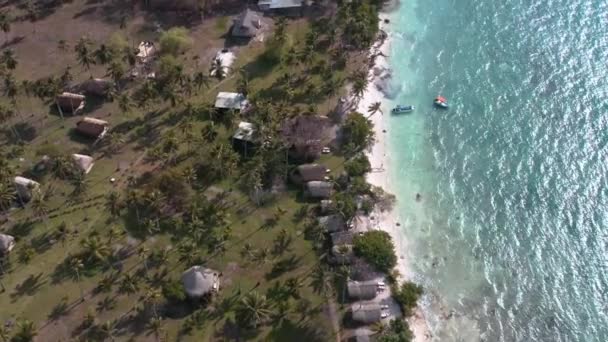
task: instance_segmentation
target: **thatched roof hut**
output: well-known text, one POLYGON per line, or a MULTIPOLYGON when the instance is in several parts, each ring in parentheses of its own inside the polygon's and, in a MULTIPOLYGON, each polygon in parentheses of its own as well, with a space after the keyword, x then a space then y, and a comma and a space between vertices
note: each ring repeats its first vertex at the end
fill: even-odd
POLYGON ((332 246, 348 245, 352 245, 353 243, 355 234, 351 231, 338 231, 330 234, 332 243, 332 246))
POLYGON ((83 109, 85 105, 85 101, 86 97, 84 95, 66 92, 64 92, 61 94, 56 96, 55 100, 58 107, 60 111, 75 114, 79 113, 83 109))
POLYGON ((327 168, 323 165, 319 164, 303 164, 295 168, 291 174, 291 178, 294 183, 300 184, 312 181, 323 181, 326 176, 326 172, 327 168))
POLYGON ((12 236, 0 233, 0 255, 5 254, 7 254, 14 248, 15 244, 15 238, 12 236))
POLYGON ((72 157, 76 166, 80 169, 83 173, 88 174, 91 170, 94 164, 94 159, 91 157, 86 155, 78 154, 72 154, 72 157))
POLYGON ((306 189, 307 195, 313 198, 317 198, 326 199, 330 197, 332 193, 333 187, 331 183, 323 181, 311 181, 306 183, 306 189))
POLYGON ((382 317, 381 314, 381 309, 380 305, 376 304, 364 304, 356 303, 351 306, 352 317, 354 321, 365 324, 370 324, 375 323, 380 321, 382 317))
POLYGON ((234 20, 231 33, 233 37, 244 38, 252 38, 256 36, 261 27, 261 20, 258 14, 250 9, 246 9, 234 20))
POLYGON ((107 95, 113 84, 111 81, 98 78, 92 78, 83 82, 80 86, 80 88, 84 93, 88 94, 102 97, 107 95))
POLYGON ((318 222, 321 227, 328 233, 332 233, 340 231, 345 231, 346 227, 344 220, 341 215, 330 215, 326 216, 322 216, 318 218, 318 222))
POLYGON ((377 293, 378 286, 376 281, 368 281, 364 282, 352 281, 348 281, 347 286, 347 291, 350 298, 358 300, 370 300, 376 297, 377 293))
POLYGON ((86 136, 94 138, 101 138, 106 134, 108 129, 109 123, 103 120, 98 119, 94 118, 86 117, 79 121, 76 126, 76 130, 80 133, 86 136))
POLYGON ((35 181, 21 176, 14 177, 14 185, 18 195, 21 199, 26 201, 30 199, 32 195, 32 191, 39 191, 40 185, 39 183, 35 181))
POLYGON ((336 136, 336 132, 329 118, 323 116, 307 115, 301 115, 283 122, 281 129, 281 135, 290 147, 290 153, 291 157, 300 160, 310 161, 316 159, 321 155, 322 149, 334 140, 336 136))
POLYGON ((219 273, 211 269, 205 268, 201 266, 193 266, 182 274, 181 280, 185 291, 190 298, 199 298, 206 295, 214 293, 219 291, 220 282, 219 279, 219 273))

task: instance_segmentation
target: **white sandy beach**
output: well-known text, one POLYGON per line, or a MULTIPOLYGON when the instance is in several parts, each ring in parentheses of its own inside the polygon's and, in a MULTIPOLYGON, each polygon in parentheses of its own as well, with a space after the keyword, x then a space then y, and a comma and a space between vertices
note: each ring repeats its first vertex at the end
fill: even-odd
MULTIPOLYGON (((390 181, 389 167, 391 159, 387 144, 387 135, 390 129, 387 125, 387 117, 390 113, 391 108, 388 108, 384 95, 376 86, 376 81, 383 75, 377 75, 379 70, 385 70, 383 74, 390 68, 386 57, 378 56, 375 62, 375 66, 369 73, 370 82, 365 94, 358 104, 358 111, 366 115, 370 105, 376 102, 383 102, 382 113, 377 113, 370 117, 375 129, 375 143, 367 155, 370 161, 372 170, 367 177, 369 183, 382 188, 389 193, 393 193, 390 181)), ((403 252, 407 247, 407 241, 398 224, 397 217, 393 212, 377 212, 373 214, 375 228, 383 230, 389 233, 393 239, 398 257, 398 263, 397 268, 403 280, 411 277, 408 260, 403 252)), ((427 323, 421 310, 417 308, 414 314, 408 321, 415 336, 414 342, 425 342, 431 340, 431 336, 427 323)), ((375 45, 372 49, 371 54, 381 53, 388 57, 390 50, 390 34, 381 46, 375 45)), ((383 20, 388 17, 381 14, 381 30, 384 25, 383 20)), ((399 202, 399 195, 395 194, 399 202)))

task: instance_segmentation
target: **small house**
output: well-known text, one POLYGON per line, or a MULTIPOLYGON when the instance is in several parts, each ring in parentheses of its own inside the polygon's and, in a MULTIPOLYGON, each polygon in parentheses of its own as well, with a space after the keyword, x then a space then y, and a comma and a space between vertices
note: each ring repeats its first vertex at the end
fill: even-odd
POLYGON ((238 93, 226 92, 221 92, 217 95, 214 107, 220 110, 233 110, 240 111, 244 109, 248 106, 248 102, 246 98, 243 94, 238 93))
POLYGON ((80 89, 86 94, 101 97, 107 96, 107 95, 113 84, 111 81, 98 78, 92 78, 85 81, 80 85, 80 89))
POLYGON ((211 295, 219 291, 220 281, 218 272, 201 266, 193 266, 182 274, 181 280, 186 294, 191 298, 200 298, 207 295, 211 295))
POLYGON ((258 7, 260 10, 270 14, 284 15, 289 16, 301 16, 303 7, 303 0, 260 0, 258 3, 258 7))
POLYGON ((85 174, 88 174, 91 170, 94 164, 94 159, 91 157, 86 155, 78 154, 72 154, 72 157, 76 166, 85 174))
POLYGON ((326 232, 331 233, 342 231, 346 230, 346 226, 344 220, 341 215, 329 215, 327 216, 322 216, 318 218, 318 223, 326 232))
POLYGON ((68 113, 77 114, 82 111, 85 105, 85 99, 86 99, 84 95, 66 92, 64 92, 61 94, 56 96, 56 104, 60 113, 68 113))
POLYGON ((137 61, 141 64, 145 64, 153 60, 157 52, 157 50, 153 42, 147 41, 141 41, 138 47, 138 51, 136 57, 137 61))
POLYGON ((376 281, 364 281, 366 282, 352 281, 353 280, 347 282, 347 289, 348 295, 351 299, 360 300, 370 300, 375 298, 377 294, 378 288, 376 281))
POLYGON ((309 197, 314 198, 327 199, 331 196, 333 188, 332 184, 328 182, 322 181, 311 181, 306 184, 306 192, 309 197))
POLYGON ((0 255, 5 255, 7 254, 14 248, 15 244, 15 238, 12 236, 0 233, 0 255))
POLYGON ((104 137, 108 130, 109 123, 103 120, 98 119, 94 118, 86 117, 77 123, 76 128, 77 132, 88 137, 94 138, 98 139, 104 137))
POLYGON ((31 199, 33 191, 39 191, 40 187, 39 183, 35 181, 21 176, 14 177, 14 184, 17 194, 22 201, 28 201, 31 199))
POLYGON ((303 184, 312 181, 321 181, 325 180, 327 168, 323 165, 319 164, 303 164, 295 168, 291 174, 291 178, 294 183, 299 184, 303 184))
POLYGON ((337 231, 330 234, 332 245, 333 246, 348 245, 352 245, 354 242, 354 238, 355 234, 351 231, 337 231))
POLYGON ((301 115, 284 121, 281 127, 281 134, 283 138, 289 146, 289 151, 290 157, 296 160, 308 162, 312 161, 320 157, 324 147, 336 139, 336 130, 329 118, 323 116, 313 115, 301 115))
POLYGON ((235 54, 228 49, 225 48, 218 51, 212 61, 210 69, 210 76, 223 78, 227 77, 236 58, 235 54))
POLYGON ((382 319, 382 313, 380 305, 376 304, 366 304, 356 303, 351 306, 352 319, 357 322, 368 325, 378 322, 382 319))
POLYGON ((256 37, 258 33, 261 28, 261 22, 260 18, 257 13, 249 9, 247 9, 234 20, 231 33, 233 37, 240 38, 245 38, 250 39, 256 37))

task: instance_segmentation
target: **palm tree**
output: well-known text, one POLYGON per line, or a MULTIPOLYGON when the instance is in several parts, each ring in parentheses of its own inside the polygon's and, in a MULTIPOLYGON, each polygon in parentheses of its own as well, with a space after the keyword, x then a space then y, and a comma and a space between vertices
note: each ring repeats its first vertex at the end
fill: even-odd
POLYGON ((157 340, 158 341, 162 340, 161 339, 161 334, 163 331, 162 325, 162 321, 159 317, 155 317, 150 320, 150 321, 147 326, 148 329, 154 333, 157 340))
POLYGON ((326 296, 330 293, 332 286, 330 278, 328 277, 328 273, 325 267, 321 264, 317 264, 317 265, 310 275, 312 276, 311 284, 315 293, 321 294, 326 296))
POLYGON ((117 100, 119 108, 123 113, 129 113, 133 106, 133 102, 130 96, 126 93, 123 93, 118 96, 117 100))
POLYGON ((246 70, 242 68, 240 69, 239 70, 239 77, 237 81, 237 91, 242 94, 246 96, 248 95, 249 89, 249 76, 246 70))
POLYGON ((2 12, 0 12, 0 30, 4 31, 5 37, 5 42, 9 41, 8 40, 8 33, 10 32, 11 28, 11 20, 10 15, 7 10, 2 12))
POLYGON ((87 258, 90 262, 99 262, 104 261, 109 254, 109 247, 105 243, 100 240, 98 236, 91 236, 81 241, 81 244, 85 251, 87 258))
POLYGON ((191 185, 196 181, 197 177, 196 170, 191 166, 187 166, 182 172, 182 176, 186 182, 187 183, 190 185, 191 185))
POLYGON ((109 321, 104 322, 106 323, 96 326, 96 330, 104 342, 106 340, 114 341, 113 330, 113 322, 109 321))
POLYGON ((209 88, 210 84, 210 79, 202 72, 198 72, 196 73, 195 73, 193 78, 193 82, 198 91, 199 90, 203 87, 208 88, 209 88))
POLYGON ((7 49, 5 50, 4 50, 0 58, 1 63, 5 65, 8 70, 14 70, 16 67, 18 63, 16 59, 15 58, 14 51, 11 49, 7 49))
POLYGON ((119 87, 121 81, 125 75, 126 72, 123 63, 117 60, 112 60, 114 61, 111 61, 108 67, 107 72, 113 80, 117 87, 118 85, 119 87))
POLYGON ((22 319, 17 322, 17 331, 11 340, 13 342, 32 342, 37 335, 36 327, 32 321, 26 319, 22 319))
POLYGON ((76 276, 79 287, 80 293, 81 302, 85 301, 84 300, 84 293, 82 287, 80 283, 80 272, 84 269, 84 265, 81 259, 76 257, 72 257, 69 261, 69 267, 72 272, 74 272, 75 277, 76 276))
POLYGON ((112 191, 106 195, 106 200, 104 204, 105 208, 109 211, 112 217, 116 217, 120 214, 121 206, 120 199, 120 195, 117 191, 112 191))
POLYGON ((211 69, 217 79, 220 80, 224 79, 226 75, 225 67, 222 64, 221 60, 218 58, 213 60, 211 69))
POLYGON ((263 324, 269 319, 272 312, 270 308, 270 305, 264 295, 260 295, 257 291, 252 291, 245 295, 241 300, 235 310, 235 314, 239 323, 243 323, 245 326, 249 326, 255 329, 261 324, 263 324))
POLYGON ((9 342, 9 332, 8 327, 7 329, 3 323, 1 326, 0 324, 0 341, 3 342, 9 342))
POLYGON ((101 44, 97 50, 95 50, 94 55, 97 62, 101 65, 105 65, 109 63, 113 60, 113 55, 112 50, 108 48, 105 44, 101 44))
POLYGON ((33 194, 32 201, 31 200, 32 209, 37 217, 43 219, 46 223, 45 219, 48 212, 48 207, 43 194, 39 191, 35 191, 33 194))
POLYGON ((265 247, 257 251, 257 253, 255 253, 255 261, 261 263, 259 264, 264 264, 268 261, 270 253, 270 252, 269 248, 265 247))
POLYGON ((369 118, 378 112, 382 113, 381 106, 381 102, 373 102, 368 108, 368 114, 369 114, 367 118, 369 118))
MULTIPOLYGON (((5 105, 0 105, 0 121, 4 122, 8 122, 9 120, 15 116, 15 111, 12 110, 12 109, 5 105)), ((15 125, 10 124, 8 125, 15 136, 18 140, 22 140, 18 132, 15 127, 15 125)))
POLYGON ((123 277, 119 287, 119 292, 126 294, 132 294, 136 293, 139 289, 139 278, 138 278, 134 275, 129 274, 125 274, 123 277))
POLYGON ((77 171, 79 172, 75 172, 74 176, 72 178, 71 182, 74 187, 73 194, 78 197, 82 196, 85 194, 89 187, 89 182, 86 177, 84 173, 85 172, 77 171))
POLYGON ((74 48, 78 62, 90 72, 90 66, 95 64, 95 60, 92 55, 90 49, 90 41, 85 37, 81 37, 74 48))
POLYGON ((13 187, 7 182, 0 182, 0 208, 3 210, 7 210, 10 206, 12 202, 15 198, 15 191, 13 187))
POLYGON ((352 86, 351 93, 355 98, 359 99, 363 96, 368 85, 368 81, 367 74, 363 71, 355 71, 351 77, 352 86))

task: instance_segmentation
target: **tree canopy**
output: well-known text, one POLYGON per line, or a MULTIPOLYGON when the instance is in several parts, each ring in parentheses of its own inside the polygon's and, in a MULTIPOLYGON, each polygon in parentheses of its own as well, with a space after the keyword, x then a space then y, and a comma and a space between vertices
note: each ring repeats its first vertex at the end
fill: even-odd
POLYGON ((192 45, 192 40, 189 36, 188 29, 181 27, 174 27, 165 32, 163 32, 159 40, 161 52, 164 54, 170 54, 176 56, 181 54, 188 50, 192 45))
POLYGON ((345 121, 342 130, 343 147, 346 153, 351 155, 362 151, 368 148, 374 142, 374 134, 372 122, 366 118, 360 113, 352 112, 345 121))
POLYGON ((362 258, 374 266, 379 270, 385 272, 390 272, 392 268, 394 268, 397 262, 397 258, 395 252, 394 245, 390 236, 387 232, 377 230, 375 231, 369 231, 360 236, 356 236, 354 243, 354 251, 356 255, 362 258))

